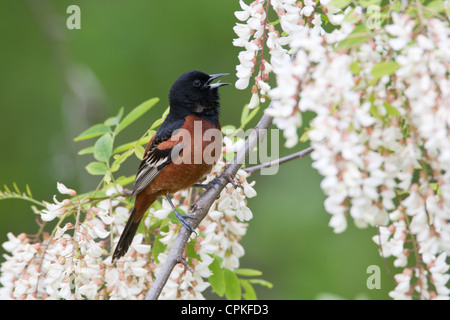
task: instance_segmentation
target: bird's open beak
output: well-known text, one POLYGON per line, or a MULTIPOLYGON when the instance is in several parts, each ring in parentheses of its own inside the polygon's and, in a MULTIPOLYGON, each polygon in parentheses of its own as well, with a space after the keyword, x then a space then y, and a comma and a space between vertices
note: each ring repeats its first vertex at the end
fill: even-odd
POLYGON ((205 86, 209 87, 211 89, 217 88, 225 85, 229 85, 229 83, 217 83, 211 84, 212 81, 222 76, 227 75, 229 74, 227 73, 222 73, 218 74, 214 74, 210 75, 210 77, 208 81, 206 82, 205 86))

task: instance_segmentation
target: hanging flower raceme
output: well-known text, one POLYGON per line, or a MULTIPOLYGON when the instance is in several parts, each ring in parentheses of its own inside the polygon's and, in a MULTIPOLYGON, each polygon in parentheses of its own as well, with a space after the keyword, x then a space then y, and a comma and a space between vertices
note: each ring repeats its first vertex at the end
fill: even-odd
MULTIPOLYGON (((449 277, 446 258, 450 251, 450 137, 449 133, 450 121, 448 68, 450 64, 449 21, 439 14, 410 14, 423 4, 407 4, 377 9, 387 16, 386 23, 371 23, 376 16, 370 16, 368 8, 352 5, 336 9, 330 1, 278 1, 255 1, 248 6, 241 2, 241 7, 250 12, 252 7, 265 8, 266 16, 259 16, 264 32, 249 33, 259 40, 258 59, 252 57, 251 74, 245 73, 246 85, 253 74, 256 87, 263 71, 254 67, 263 61, 275 78, 275 82, 267 93, 272 106, 264 111, 274 117, 273 123, 284 133, 286 147, 294 147, 299 141, 298 134, 303 112, 311 112, 315 115, 309 124, 307 135, 314 150, 312 154, 313 166, 323 177, 321 187, 326 195, 324 205, 327 212, 331 214, 330 225, 335 232, 344 232, 350 219, 359 227, 375 226, 379 229, 374 239, 384 257, 395 256, 394 266, 403 268, 403 272, 395 276, 397 287, 389 294, 394 298, 448 298, 450 290, 445 286, 449 277), (270 9, 276 13, 278 20, 272 23, 266 18, 270 9)), ((255 24, 248 14, 239 16, 249 29, 255 24)), ((250 54, 244 45, 243 55, 250 54)), ((429 8, 423 7, 423 12, 431 12, 429 8)), ((269 72, 263 77, 268 80, 269 72)))

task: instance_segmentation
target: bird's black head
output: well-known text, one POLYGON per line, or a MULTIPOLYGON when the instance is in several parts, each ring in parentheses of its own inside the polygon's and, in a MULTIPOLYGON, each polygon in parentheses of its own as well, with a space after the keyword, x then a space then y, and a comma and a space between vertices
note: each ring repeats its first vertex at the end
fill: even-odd
POLYGON ((181 75, 172 86, 169 93, 170 113, 174 116, 178 115, 183 117, 189 114, 193 113, 201 117, 209 118, 208 117, 218 118, 219 112, 219 97, 218 88, 229 83, 212 83, 213 80, 227 73, 209 75, 200 71, 190 71, 181 75))

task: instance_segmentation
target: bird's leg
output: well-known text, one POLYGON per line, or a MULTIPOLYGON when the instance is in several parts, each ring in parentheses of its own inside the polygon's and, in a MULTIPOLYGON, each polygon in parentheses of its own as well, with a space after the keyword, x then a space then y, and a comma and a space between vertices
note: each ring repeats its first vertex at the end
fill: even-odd
POLYGON ((194 229, 186 219, 187 218, 191 218, 191 219, 195 218, 194 216, 187 214, 181 214, 176 208, 171 199, 167 194, 166 197, 166 198, 174 211, 177 218, 183 226, 184 226, 189 230, 192 232, 196 233, 194 229))
POLYGON ((197 187, 205 189, 207 189, 215 185, 216 184, 220 184, 218 185, 224 186, 224 183, 217 178, 214 178, 213 180, 206 184, 194 184, 193 187, 197 187))

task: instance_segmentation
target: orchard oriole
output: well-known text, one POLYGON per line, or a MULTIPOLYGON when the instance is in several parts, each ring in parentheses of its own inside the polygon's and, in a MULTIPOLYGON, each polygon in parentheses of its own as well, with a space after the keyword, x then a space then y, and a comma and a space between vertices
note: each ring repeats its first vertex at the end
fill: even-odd
POLYGON ((212 83, 213 80, 227 74, 215 74, 209 75, 200 71, 191 71, 183 74, 175 81, 170 90, 169 95, 170 110, 168 115, 157 132, 148 143, 134 182, 134 189, 130 198, 136 197, 135 203, 128 221, 122 233, 113 255, 112 262, 126 254, 144 214, 158 197, 165 196, 175 212, 176 216, 183 226, 192 231, 194 230, 186 219, 193 217, 178 212, 170 199, 169 195, 181 190, 189 188, 203 176, 211 171, 213 164, 218 160, 222 145, 222 138, 220 132, 219 113, 220 109, 218 88, 229 83, 212 83))

